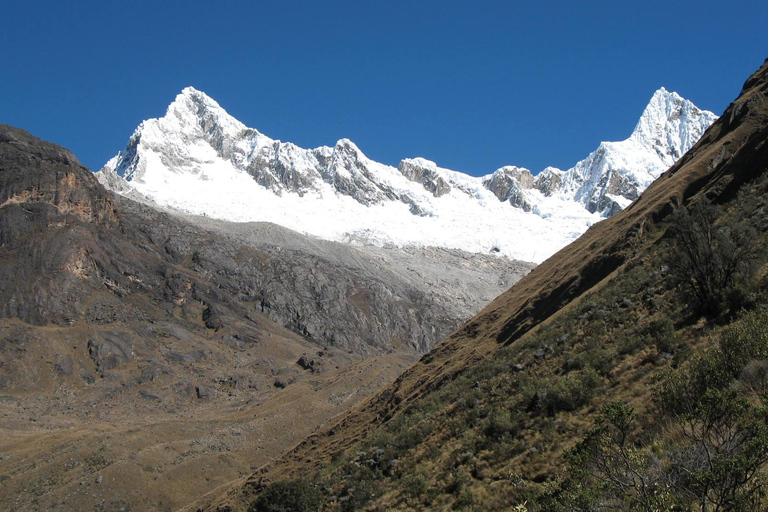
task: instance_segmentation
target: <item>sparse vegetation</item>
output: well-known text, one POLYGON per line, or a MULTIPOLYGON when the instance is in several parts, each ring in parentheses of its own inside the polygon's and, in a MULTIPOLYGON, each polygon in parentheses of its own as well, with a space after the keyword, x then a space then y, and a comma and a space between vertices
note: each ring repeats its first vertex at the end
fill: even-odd
POLYGON ((293 481, 281 481, 275 483, 262 492, 249 509, 249 512, 313 512, 319 509, 321 502, 320 493, 308 482, 301 480, 293 481))

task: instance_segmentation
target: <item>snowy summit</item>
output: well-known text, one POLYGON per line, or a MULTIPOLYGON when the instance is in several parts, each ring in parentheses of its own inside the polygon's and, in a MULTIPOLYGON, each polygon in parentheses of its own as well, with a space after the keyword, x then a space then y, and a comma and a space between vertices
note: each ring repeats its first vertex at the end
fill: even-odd
POLYGON ((662 88, 654 94, 629 139, 619 142, 603 142, 594 152, 567 171, 549 167, 535 176, 527 169, 509 165, 481 178, 442 168, 423 158, 405 159, 396 168, 369 160, 353 142, 344 138, 331 147, 305 149, 270 138, 236 120, 207 95, 188 86, 178 95, 162 118, 146 120, 135 131, 127 145, 95 175, 108 188, 164 207, 236 222, 255 221, 270 222, 324 239, 349 243, 436 246, 486 253, 493 252, 515 259, 540 262, 583 233, 591 224, 624 208, 695 143, 717 116, 662 88))

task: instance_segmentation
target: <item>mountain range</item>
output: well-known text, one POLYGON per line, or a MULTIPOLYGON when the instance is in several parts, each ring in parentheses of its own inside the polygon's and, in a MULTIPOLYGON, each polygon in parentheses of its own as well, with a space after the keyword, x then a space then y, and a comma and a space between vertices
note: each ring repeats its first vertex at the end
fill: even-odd
POLYGON ((718 290, 723 314, 699 316, 670 262, 681 214, 702 206, 714 208, 713 239, 721 253, 768 247, 768 60, 719 119, 700 109, 663 89, 653 96, 629 140, 604 144, 568 171, 505 167, 480 179, 444 169, 423 159, 404 160, 396 168, 370 161, 349 141, 310 151, 272 140, 236 121, 202 92, 185 88, 163 118, 144 121, 125 149, 95 174, 67 150, 16 128, 0 124, 0 446, 0 507, 4 510, 171 510, 223 512, 284 509, 286 500, 303 500, 303 510, 487 510, 548 511, 633 509, 633 499, 605 488, 586 459, 569 475, 567 455, 585 439, 627 439, 631 469, 653 484, 651 510, 706 509, 711 496, 691 494, 692 485, 714 472, 695 473, 701 452, 650 392, 664 376, 674 375, 687 393, 714 378, 724 388, 691 395, 736 397, 705 402, 736 407, 741 425, 726 425, 726 473, 742 461, 763 463, 746 480, 760 502, 768 448, 765 420, 768 286, 768 255, 752 250, 753 264, 737 267, 738 285, 718 290), (763 329, 745 345, 759 350, 736 358, 724 378, 716 364, 695 375, 689 372, 713 353, 730 328, 750 333, 741 319, 756 317, 763 329), (624 437, 606 436, 605 407, 617 403, 634 411, 624 437), (519 253, 532 262, 587 230, 538 266, 508 258, 519 253), (730 450, 732 440, 751 440, 730 450))
POLYGON ((230 221, 267 221, 327 240, 364 244, 453 248, 476 253, 499 253, 512 259, 540 262, 584 232, 590 225, 623 209, 695 143, 717 117, 664 88, 655 92, 629 138, 620 142, 603 142, 589 156, 564 172, 551 166, 534 175, 529 169, 508 165, 480 178, 442 168, 423 158, 403 159, 396 168, 369 160, 353 142, 344 138, 331 147, 303 149, 292 143, 274 140, 235 119, 206 94, 188 86, 174 99, 164 117, 141 122, 126 146, 96 174, 100 182, 113 191, 163 207, 230 221))
POLYGON ((282 457, 192 503, 183 511, 232 512, 251 510, 279 510, 288 498, 309 506, 299 510, 511 510, 521 512, 557 512, 608 510, 764 510, 766 506, 768 363, 768 251, 768 59, 745 83, 740 94, 700 140, 626 209, 589 229, 583 236, 541 264, 426 355, 383 390, 306 439, 282 457), (733 267, 724 289, 715 290, 715 311, 698 308, 692 286, 733 267))

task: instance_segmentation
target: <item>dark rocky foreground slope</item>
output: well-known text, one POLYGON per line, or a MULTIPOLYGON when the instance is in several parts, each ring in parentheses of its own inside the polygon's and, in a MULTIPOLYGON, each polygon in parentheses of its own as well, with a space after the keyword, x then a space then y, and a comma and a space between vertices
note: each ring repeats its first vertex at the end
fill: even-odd
MULTIPOLYGON (((768 228, 768 61, 745 82, 742 92, 700 141, 626 210, 598 225, 535 269, 403 374, 395 383, 345 415, 339 421, 306 439, 288 454, 193 504, 188 510, 242 511, 277 482, 304 479, 327 510, 449 509, 520 510, 575 510, 577 501, 568 502, 565 497, 608 500, 606 487, 564 487, 564 453, 594 425, 598 410, 614 400, 622 411, 628 402, 637 411, 640 424, 629 431, 637 453, 659 462, 659 475, 671 468, 683 468, 676 478, 646 488, 644 480, 611 501, 596 502, 595 506, 625 508, 650 494, 688 508, 699 502, 709 511, 713 502, 694 493, 696 482, 681 482, 691 460, 674 460, 674 448, 694 459, 695 452, 681 440, 675 417, 650 397, 653 383, 668 370, 690 387, 698 384, 689 376, 697 366, 693 353, 717 354, 712 341, 739 337, 740 322, 725 332, 722 327, 745 313, 739 308, 760 308, 766 301, 765 267, 751 274, 743 286, 750 289, 721 316, 699 318, 685 292, 685 279, 673 280, 665 261, 675 239, 676 211, 714 203, 721 213, 715 224, 727 238, 746 226, 753 230, 751 243, 762 247, 768 228), (666 442, 673 448, 669 453, 660 450, 666 442)), ((759 440, 739 456, 765 452, 761 420, 751 430, 727 430, 759 440)), ((740 507, 762 507, 759 481, 740 507)), ((725 389, 766 389, 727 380, 725 389)), ((736 502, 736 493, 718 509, 730 511, 736 502)), ((757 391, 747 397, 759 405, 766 398, 757 391)), ((593 471, 586 458, 579 470, 593 471)))
POLYGON ((493 257, 477 258, 461 252, 424 249, 407 252, 378 248, 355 248, 314 240, 271 225, 237 225, 171 215, 108 193, 69 151, 4 124, 0 129, 0 427, 4 433, 0 442, 0 509, 9 510, 172 509, 274 457, 332 417, 394 379, 421 352, 427 350, 501 288, 531 267, 493 257))

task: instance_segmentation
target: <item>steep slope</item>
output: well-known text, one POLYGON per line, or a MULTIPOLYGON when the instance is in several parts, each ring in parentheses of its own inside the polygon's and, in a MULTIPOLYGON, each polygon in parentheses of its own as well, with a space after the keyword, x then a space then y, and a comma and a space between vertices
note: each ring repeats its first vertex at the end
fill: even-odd
POLYGON ((115 287, 128 286, 127 279, 118 272, 101 264, 109 249, 102 247, 97 234, 118 227, 118 217, 113 204, 91 173, 69 152, 55 145, 43 142, 22 131, 3 125, 0 129, 0 157, 3 163, 0 179, 0 242, 2 263, 0 278, 0 301, 3 305, 2 316, 16 316, 30 324, 63 323, 84 307, 80 300, 83 295, 101 288, 107 283, 115 287), (24 265, 19 265, 18 255, 24 255, 24 265))
POLYGON ((513 259, 539 262, 576 237, 603 215, 611 215, 627 204, 657 176, 690 147, 716 117, 663 88, 654 95, 629 140, 618 143, 603 143, 595 153, 567 172, 549 168, 534 178, 529 170, 508 166, 480 179, 445 169, 425 159, 405 159, 395 168, 369 160, 352 141, 341 139, 335 146, 306 149, 271 139, 233 118, 212 99, 194 88, 186 88, 169 107, 164 117, 143 122, 135 131, 126 147, 96 173, 103 184, 117 192, 174 209, 234 221, 269 221, 328 240, 366 244, 408 246, 435 246, 479 253, 499 253, 513 259))
POLYGON ((765 216, 768 162, 768 61, 746 82, 741 93, 701 140, 630 206, 617 215, 590 228, 581 238, 547 260, 407 371, 396 382, 322 432, 311 436, 282 459, 260 469, 254 475, 217 491, 192 507, 207 510, 244 510, 248 503, 272 482, 299 477, 317 477, 329 509, 453 509, 476 506, 506 510, 527 498, 518 491, 551 478, 566 449, 589 428, 595 408, 611 400, 632 401, 641 412, 648 411, 653 366, 685 363, 691 349, 699 349, 720 333, 690 322, 690 306, 674 298, 674 286, 661 269, 664 236, 676 206, 700 203, 705 197, 725 208, 731 218, 749 219, 763 240, 768 227, 765 216), (642 332, 664 318, 683 321, 681 346, 666 340, 676 354, 658 353, 642 332), (481 443, 473 439, 479 430, 485 438, 481 443))

